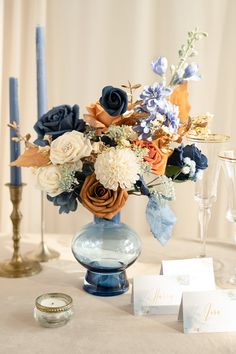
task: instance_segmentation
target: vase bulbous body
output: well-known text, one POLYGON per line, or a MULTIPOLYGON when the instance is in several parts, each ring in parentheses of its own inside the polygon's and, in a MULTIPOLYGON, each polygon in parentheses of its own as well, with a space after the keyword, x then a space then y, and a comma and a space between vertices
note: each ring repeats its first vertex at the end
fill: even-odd
POLYGON ((112 296, 121 294, 127 291, 129 286, 125 271, 127 267, 134 263, 141 251, 141 244, 138 236, 136 232, 124 223, 120 222, 120 215, 119 213, 111 220, 95 217, 93 222, 84 226, 74 238, 72 242, 72 251, 77 261, 87 269, 84 282, 84 290, 94 295, 103 296, 112 296))

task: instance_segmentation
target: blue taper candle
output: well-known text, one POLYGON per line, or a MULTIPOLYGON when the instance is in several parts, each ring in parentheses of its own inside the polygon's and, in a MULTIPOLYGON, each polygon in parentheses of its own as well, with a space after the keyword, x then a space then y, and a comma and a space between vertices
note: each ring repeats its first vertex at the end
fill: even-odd
POLYGON ((46 76, 45 51, 45 41, 44 28, 42 27, 36 27, 36 48, 37 70, 37 102, 38 116, 38 120, 44 114, 46 113, 47 109, 47 97, 46 76))
MULTIPOLYGON (((9 90, 10 112, 10 123, 11 123, 15 122, 18 126, 19 124, 19 116, 18 95, 18 81, 15 77, 10 77, 9 80, 9 90)), ((17 136, 15 130, 11 128, 10 131, 10 158, 11 162, 17 159, 20 154, 20 142, 16 142, 12 140, 12 138, 17 136)), ((13 185, 18 186, 22 184, 21 175, 21 168, 19 167, 10 167, 10 183, 13 185)))

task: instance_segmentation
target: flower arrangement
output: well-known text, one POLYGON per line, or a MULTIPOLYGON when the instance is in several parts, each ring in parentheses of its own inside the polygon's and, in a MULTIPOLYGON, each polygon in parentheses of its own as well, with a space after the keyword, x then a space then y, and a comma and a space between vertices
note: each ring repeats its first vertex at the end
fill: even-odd
POLYGON ((175 217, 168 204, 174 197, 173 182, 196 181, 207 166, 207 159, 195 145, 183 146, 182 141, 183 137, 192 126, 192 120, 189 116, 190 106, 188 102, 188 82, 192 80, 198 81, 200 77, 197 64, 186 62, 196 55, 195 43, 206 34, 196 29, 188 34, 187 43, 180 48, 178 66, 171 65, 169 82, 167 79, 168 63, 166 57, 160 57, 151 63, 153 72, 160 77, 160 81, 142 88, 138 100, 134 100, 134 94, 142 85, 135 84, 122 85, 122 89, 109 86, 104 87, 99 100, 88 105, 86 114, 80 119, 78 104, 72 107, 65 105, 53 108, 37 121, 34 128, 38 136, 34 143, 30 143, 30 135, 22 136, 14 122, 9 126, 18 132, 18 139, 25 141, 26 151, 10 165, 17 166, 34 167, 38 187, 47 194, 47 199, 60 208, 58 213, 68 213, 76 210, 79 202, 97 217, 111 219, 123 208, 130 194, 146 196, 148 200, 146 214, 152 233, 163 245, 170 237, 175 217))

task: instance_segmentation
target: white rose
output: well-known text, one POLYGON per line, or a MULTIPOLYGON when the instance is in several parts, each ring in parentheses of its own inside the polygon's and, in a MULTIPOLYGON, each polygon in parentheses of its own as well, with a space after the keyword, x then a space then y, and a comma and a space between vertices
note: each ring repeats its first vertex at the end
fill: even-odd
POLYGON ((57 166, 49 165, 49 166, 38 169, 37 178, 37 185, 39 189, 46 192, 49 196, 54 197, 62 193, 62 191, 59 187, 59 186, 61 179, 61 174, 59 169, 57 166))
POLYGON ((76 162, 82 158, 91 155, 92 148, 89 138, 84 137, 83 133, 74 130, 73 132, 68 132, 55 139, 51 144, 50 155, 50 159, 53 164, 62 164, 67 163, 76 162))

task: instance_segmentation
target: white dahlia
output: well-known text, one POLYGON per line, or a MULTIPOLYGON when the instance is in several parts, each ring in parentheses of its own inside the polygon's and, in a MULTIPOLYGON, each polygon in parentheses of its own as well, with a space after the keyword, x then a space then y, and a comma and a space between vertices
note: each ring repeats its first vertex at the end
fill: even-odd
POLYGON ((91 144, 89 139, 83 135, 83 133, 76 131, 70 131, 72 132, 67 132, 55 139, 51 144, 50 155, 50 159, 53 164, 60 164, 76 162, 82 158, 90 155, 92 148, 91 144))
POLYGON ((138 161, 136 155, 133 151, 128 148, 121 149, 113 147, 101 153, 97 158, 95 164, 95 171, 96 177, 104 187, 116 191, 119 186, 123 189, 127 188, 131 188, 135 182, 139 179, 138 172, 139 174, 139 166, 138 161))

